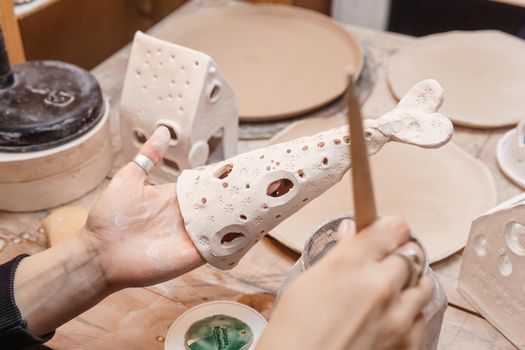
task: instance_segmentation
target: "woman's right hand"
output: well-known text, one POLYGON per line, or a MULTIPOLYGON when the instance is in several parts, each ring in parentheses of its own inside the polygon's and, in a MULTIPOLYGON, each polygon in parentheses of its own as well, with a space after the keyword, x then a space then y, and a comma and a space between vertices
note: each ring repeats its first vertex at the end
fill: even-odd
POLYGON ((365 350, 400 349, 421 349, 426 323, 421 311, 432 297, 434 288, 432 280, 424 276, 415 287, 403 289, 410 273, 405 260, 393 253, 396 249, 409 246, 416 249, 420 255, 424 255, 416 244, 408 242, 409 229, 405 221, 393 216, 380 219, 357 235, 347 234, 328 254, 291 284, 283 294, 273 313, 268 326, 258 346, 258 350, 283 349, 293 350, 324 349, 334 350, 343 349, 365 350))

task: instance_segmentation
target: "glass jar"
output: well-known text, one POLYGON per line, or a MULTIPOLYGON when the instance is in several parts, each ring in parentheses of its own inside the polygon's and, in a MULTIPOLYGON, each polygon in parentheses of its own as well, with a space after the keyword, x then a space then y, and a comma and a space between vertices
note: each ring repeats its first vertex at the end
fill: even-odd
MULTIPOLYGON (((278 292, 277 299, 290 284, 294 280, 301 274, 323 257, 336 243, 338 239, 337 230, 341 221, 345 219, 354 220, 353 217, 346 215, 331 220, 317 228, 306 242, 301 256, 292 268, 278 292)), ((435 285, 434 294, 431 300, 424 309, 423 313, 428 323, 427 332, 425 336, 423 350, 433 350, 437 349, 442 322, 444 317, 444 313, 448 304, 447 298, 442 285, 435 274, 426 262, 424 269, 424 274, 431 278, 435 285)), ((419 239, 413 234, 411 240, 418 244, 424 252, 427 258, 427 252, 419 239)), ((428 258, 424 260, 428 262, 428 258)))

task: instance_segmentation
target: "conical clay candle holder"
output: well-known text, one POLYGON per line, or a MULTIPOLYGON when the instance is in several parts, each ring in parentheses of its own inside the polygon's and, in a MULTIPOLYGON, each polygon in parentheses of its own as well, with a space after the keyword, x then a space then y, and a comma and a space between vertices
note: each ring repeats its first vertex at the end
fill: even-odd
POLYGON ((525 202, 525 195, 521 194, 499 205, 473 222, 470 232, 469 240, 464 251, 459 280, 459 290, 475 308, 519 349, 525 349, 525 202))
POLYGON ((137 32, 133 44, 120 105, 121 133, 124 153, 129 160, 135 155, 140 147, 159 125, 165 125, 171 132, 170 146, 164 159, 160 166, 151 173, 150 178, 153 182, 174 181, 182 170, 195 167, 222 160, 236 154, 238 123, 237 104, 233 92, 216 65, 208 55, 137 32))
MULTIPOLYGON (((243 255, 267 232, 338 182, 351 165, 348 145, 350 141, 348 125, 338 128, 239 155, 219 163, 184 171, 178 179, 177 190, 178 198, 187 231, 202 255, 210 264, 222 269, 229 269, 236 265, 243 255)), ((395 141, 430 148, 436 148, 446 143, 451 137, 453 130, 451 122, 444 116, 436 112, 443 100, 443 90, 435 80, 425 80, 414 86, 392 111, 375 120, 364 120, 364 127, 370 155, 377 153, 386 142, 395 141)))

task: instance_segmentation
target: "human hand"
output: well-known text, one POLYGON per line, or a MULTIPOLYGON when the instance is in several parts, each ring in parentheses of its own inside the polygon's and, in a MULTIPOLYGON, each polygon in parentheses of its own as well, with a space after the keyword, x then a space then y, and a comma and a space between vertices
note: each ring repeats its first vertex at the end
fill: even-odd
POLYGON ((410 273, 403 258, 391 253, 397 249, 406 247, 415 248, 422 258, 424 253, 413 243, 408 243, 409 231, 407 224, 401 219, 386 217, 379 220, 356 235, 348 234, 324 257, 307 271, 298 277, 283 294, 273 313, 268 326, 258 346, 259 350, 282 348, 287 349, 357 349, 361 350, 406 349, 421 349, 426 323, 421 310, 432 297, 434 285, 428 277, 424 276, 415 287, 403 289, 410 273))
MULTIPOLYGON (((118 288, 149 285, 177 277, 205 263, 185 230, 177 199, 175 183, 153 186, 145 183, 147 175, 145 170, 131 161, 115 175, 108 187, 94 205, 89 214, 85 229, 82 234, 90 246, 97 254, 97 260, 111 288, 118 288)), ((167 128, 160 126, 138 152, 152 160, 155 166, 162 161, 169 144, 170 134, 167 128)))

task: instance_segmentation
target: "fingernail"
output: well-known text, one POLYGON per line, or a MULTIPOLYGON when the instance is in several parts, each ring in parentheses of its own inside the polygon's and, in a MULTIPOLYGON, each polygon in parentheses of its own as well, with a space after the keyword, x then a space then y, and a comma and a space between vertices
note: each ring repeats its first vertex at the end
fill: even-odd
POLYGON ((151 138, 153 146, 157 147, 161 149, 164 149, 168 147, 171 137, 170 131, 169 131, 167 127, 163 126, 161 126, 156 129, 151 138))

